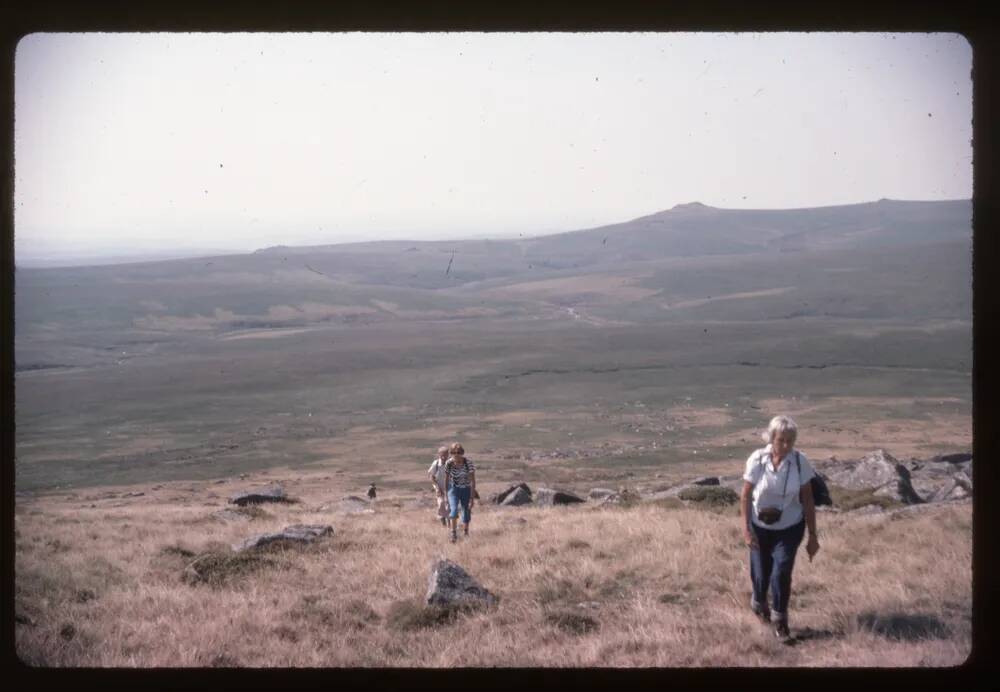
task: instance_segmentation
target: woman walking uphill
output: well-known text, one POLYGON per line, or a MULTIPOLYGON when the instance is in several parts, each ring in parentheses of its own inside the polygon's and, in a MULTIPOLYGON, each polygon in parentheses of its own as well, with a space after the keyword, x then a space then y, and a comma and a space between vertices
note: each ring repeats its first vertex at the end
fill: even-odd
POLYGON ((741 512, 745 541, 750 550, 750 568, 752 584, 751 610, 760 618, 771 623, 776 636, 783 640, 789 640, 788 609, 795 555, 807 528, 809 535, 806 547, 810 562, 819 549, 814 503, 810 481, 816 474, 806 457, 794 448, 797 436, 797 425, 786 416, 774 416, 763 438, 770 443, 765 447, 757 450, 747 460, 741 497, 741 512), (768 607, 767 596, 770 588, 772 609, 768 607))
POLYGON ((431 464, 428 471, 436 497, 437 503, 437 515, 442 525, 446 527, 449 513, 449 508, 446 493, 446 480, 445 465, 449 455, 449 446, 441 446, 438 450, 438 455, 431 464))
POLYGON ((474 504, 476 479, 474 466, 464 455, 464 449, 461 444, 455 442, 449 447, 450 456, 445 465, 448 501, 450 509, 451 542, 457 542, 457 521, 459 505, 462 509, 462 520, 464 531, 464 535, 468 536, 471 517, 471 510, 474 504))

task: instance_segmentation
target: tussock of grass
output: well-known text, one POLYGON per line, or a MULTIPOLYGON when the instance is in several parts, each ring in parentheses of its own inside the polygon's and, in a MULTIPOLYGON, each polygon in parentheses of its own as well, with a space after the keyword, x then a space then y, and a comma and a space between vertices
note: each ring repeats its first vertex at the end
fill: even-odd
POLYGON ((536 595, 538 602, 544 605, 559 602, 575 602, 589 599, 587 591, 574 581, 564 577, 554 577, 544 574, 539 580, 536 595))
POLYGON ((553 625, 566 632, 576 635, 580 635, 589 633, 598 629, 599 625, 598 621, 592 617, 587 615, 568 611, 548 612, 545 617, 546 622, 553 625))
POLYGON ((391 605, 386 617, 386 623, 392 628, 403 631, 409 631, 439 627, 451 624, 464 609, 460 607, 448 607, 433 605, 423 605, 410 600, 396 601, 391 605))
POLYGON ((90 589, 85 588, 77 591, 75 595, 75 601, 78 603, 86 603, 90 601, 95 600, 97 596, 94 591, 90 589))
POLYGON ((648 504, 666 510, 673 510, 682 509, 686 507, 685 503, 681 500, 675 497, 666 497, 650 501, 648 504))
POLYGON ((161 553, 168 556, 175 556, 183 558, 191 558, 197 554, 193 551, 184 547, 175 545, 168 545, 161 548, 161 553))
POLYGON ((844 511, 848 511, 868 505, 876 505, 885 510, 906 506, 904 504, 888 496, 875 495, 873 489, 864 489, 854 490, 833 485, 828 485, 834 507, 844 511))
POLYGON ((262 569, 275 565, 275 560, 265 557, 257 551, 252 552, 228 554, 222 553, 205 553, 196 558, 182 573, 182 580, 189 585, 204 584, 215 587, 230 584, 250 576, 262 569))
MULTIPOLYGON (((228 509, 234 513, 239 514, 244 516, 251 520, 273 519, 273 515, 262 508, 259 503, 252 503, 244 506, 239 506, 228 509)), ((283 503, 287 504, 294 501, 286 498, 283 503)))

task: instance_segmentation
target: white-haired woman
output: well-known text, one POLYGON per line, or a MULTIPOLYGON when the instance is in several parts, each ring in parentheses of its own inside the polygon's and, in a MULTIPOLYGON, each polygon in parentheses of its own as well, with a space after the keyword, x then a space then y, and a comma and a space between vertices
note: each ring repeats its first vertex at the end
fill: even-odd
POLYGON ((782 639, 789 639, 788 612, 793 568, 797 550, 807 528, 809 536, 806 547, 810 562, 819 549, 815 511, 810 481, 816 474, 806 457, 794 448, 797 437, 797 425, 788 416, 774 416, 763 436, 768 445, 753 452, 747 460, 741 497, 741 512, 745 542, 750 549, 750 568, 752 584, 751 609, 757 616, 773 625, 775 635, 782 639), (767 596, 770 589, 772 609, 768 607, 767 596))
POLYGON ((447 518, 449 514, 449 506, 446 491, 447 482, 446 477, 445 464, 449 455, 449 446, 440 446, 437 452, 437 456, 433 461, 428 470, 432 485, 435 492, 437 503, 437 516, 443 526, 447 526, 447 518))

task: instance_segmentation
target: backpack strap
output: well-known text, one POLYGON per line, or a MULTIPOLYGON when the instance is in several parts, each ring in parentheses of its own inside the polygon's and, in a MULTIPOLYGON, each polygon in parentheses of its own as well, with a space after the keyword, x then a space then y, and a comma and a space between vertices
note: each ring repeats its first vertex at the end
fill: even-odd
MULTIPOLYGON (((765 463, 763 459, 764 454, 763 454, 762 450, 758 450, 754 453, 757 455, 757 467, 763 467, 765 463)), ((761 479, 759 477, 758 482, 754 484, 754 489, 761 479)), ((764 477, 762 473, 761 478, 764 477)))

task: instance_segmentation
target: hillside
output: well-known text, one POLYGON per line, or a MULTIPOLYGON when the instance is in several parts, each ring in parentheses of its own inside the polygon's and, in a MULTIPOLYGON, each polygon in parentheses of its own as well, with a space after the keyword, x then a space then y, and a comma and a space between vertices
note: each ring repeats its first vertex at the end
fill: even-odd
MULTIPOLYGON (((723 210, 690 204, 609 227, 510 241, 378 242, 305 248, 272 248, 249 254, 110 266, 19 270, 16 274, 16 476, 19 489, 217 476, 285 464, 343 464, 357 440, 379 445, 378 467, 415 463, 443 438, 467 434, 498 457, 534 451, 605 449, 587 462, 612 468, 624 463, 650 469, 696 452, 711 459, 729 459, 777 401, 797 412, 796 397, 810 397, 820 408, 799 411, 806 424, 824 425, 833 417, 857 437, 823 442, 828 453, 856 452, 883 439, 878 420, 862 418, 866 411, 917 432, 929 420, 950 421, 959 439, 971 428, 971 307, 969 202, 882 202, 843 207, 772 211, 723 210), (716 423, 701 428, 676 413, 691 405, 716 423)), ((907 443, 916 454, 942 452, 946 443, 913 432, 907 443)))
MULTIPOLYGON (((734 506, 687 506, 676 498, 624 506, 506 507, 482 503, 474 509, 470 536, 452 545, 435 519, 428 487, 384 490, 374 508, 344 496, 363 488, 331 470, 304 474, 281 470, 210 482, 184 482, 104 488, 19 501, 17 512, 17 653, 27 665, 49 667, 396 667, 413 668, 492 667, 705 667, 946 667, 960 665, 972 651, 971 505, 966 501, 942 503, 916 512, 821 512, 821 550, 812 563, 800 552, 790 608, 793 643, 781 644, 748 610, 749 579, 734 506), (495 607, 465 612, 431 608, 425 604, 431 565, 442 556, 459 564, 500 600, 495 607), (333 533, 308 545, 284 544, 239 553, 233 547, 248 537, 294 524, 329 526, 333 533), (236 509, 225 500, 236 489, 282 481, 296 502, 236 509)), ((483 497, 501 486, 491 469, 484 474, 483 497)), ((683 469, 659 479, 662 485, 683 475, 683 469)))

